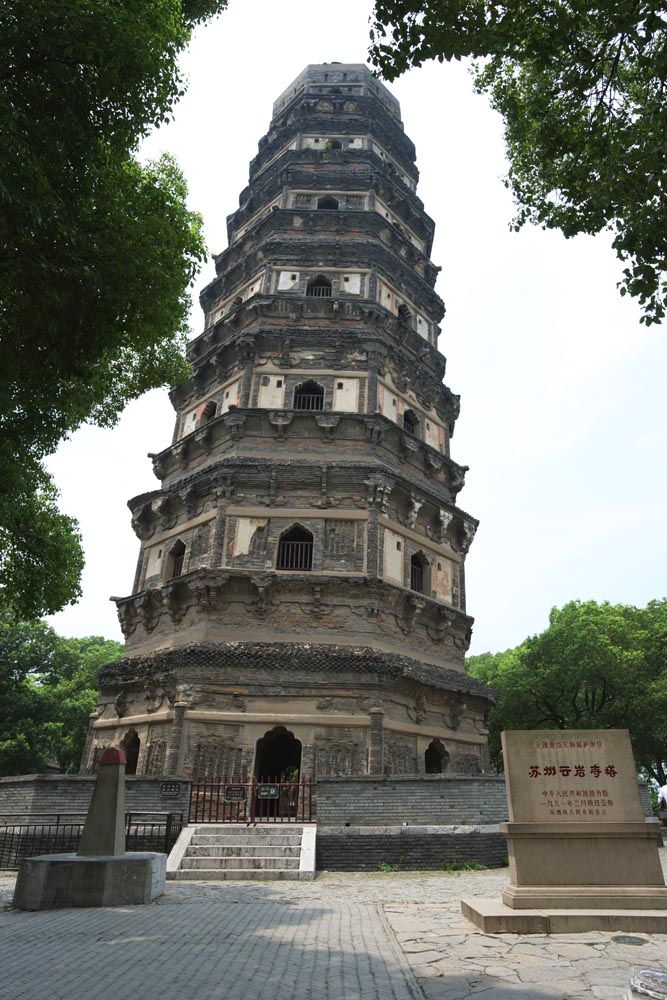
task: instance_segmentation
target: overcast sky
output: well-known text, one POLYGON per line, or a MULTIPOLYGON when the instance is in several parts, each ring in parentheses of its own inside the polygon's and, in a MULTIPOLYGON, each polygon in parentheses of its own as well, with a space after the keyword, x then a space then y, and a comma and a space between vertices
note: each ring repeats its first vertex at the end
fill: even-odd
MULTIPOLYGON (((436 287, 447 308, 438 347, 448 359, 446 382, 463 402, 452 445, 452 458, 471 467, 458 503, 481 521, 466 567, 468 611, 476 620, 471 653, 502 650, 545 628, 550 608, 576 598, 639 604, 665 596, 665 484, 667 328, 640 326, 638 306, 617 292, 620 269, 606 236, 569 239, 533 228, 511 234, 512 198, 501 182, 505 171, 501 122, 484 97, 474 95, 466 67, 431 65, 409 73, 390 87, 400 101, 405 131, 416 144, 421 180, 417 191, 437 228, 432 260, 443 267, 436 287)), ((199 30, 183 63, 190 85, 171 122, 146 141, 142 157, 173 151, 187 176, 191 206, 203 213, 209 251, 219 253, 226 245, 225 217, 236 209, 259 138, 268 130, 273 101, 309 62, 366 62, 370 1, 342 0, 326 8, 297 0, 230 0, 229 9, 213 24, 199 30)), ((126 596, 131 591, 139 545, 131 529, 127 499, 158 486, 146 453, 160 451, 171 442, 174 414, 165 392, 154 392, 129 406, 115 430, 81 429, 48 462, 62 495, 62 508, 80 521, 86 555, 82 601, 49 620, 61 634, 122 638, 110 595, 126 596)), ((197 291, 215 275, 212 262, 202 272, 193 297, 192 335, 203 331, 197 291)))

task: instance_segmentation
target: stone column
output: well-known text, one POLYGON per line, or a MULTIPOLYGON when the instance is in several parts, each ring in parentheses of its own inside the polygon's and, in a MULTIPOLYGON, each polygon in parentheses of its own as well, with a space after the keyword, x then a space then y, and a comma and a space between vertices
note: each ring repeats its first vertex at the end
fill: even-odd
POLYGON ((372 775, 382 775, 384 772, 384 746, 383 725, 384 709, 380 707, 374 707, 369 710, 370 724, 370 743, 368 769, 368 773, 372 775))
POLYGON ((188 706, 187 702, 179 701, 174 704, 174 718, 168 739, 165 760, 165 775, 175 775, 180 773, 183 765, 183 741, 185 718, 185 713, 188 706))
POLYGON ((379 572, 379 546, 378 523, 378 513, 377 509, 370 507, 368 511, 367 536, 367 575, 369 579, 377 579, 379 572))
POLYGON ((100 716, 100 712, 96 710, 90 714, 88 730, 85 743, 81 761, 79 774, 85 775, 89 773, 91 757, 95 733, 94 728, 94 724, 100 716))

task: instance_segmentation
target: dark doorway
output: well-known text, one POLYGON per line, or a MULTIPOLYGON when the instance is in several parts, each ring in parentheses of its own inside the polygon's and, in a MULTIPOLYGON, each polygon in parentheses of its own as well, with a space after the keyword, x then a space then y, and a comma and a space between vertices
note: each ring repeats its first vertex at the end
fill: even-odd
POLYGON ((258 779, 275 782, 297 781, 301 764, 301 743, 285 727, 279 726, 268 732, 257 742, 255 768, 255 774, 258 779))
POLYGON ((130 730, 123 739, 121 746, 126 756, 126 775, 132 775, 136 774, 140 747, 140 739, 136 731, 130 730))
POLYGON ((436 738, 430 743, 425 752, 424 758, 425 766, 425 774, 431 774, 442 773, 446 768, 449 761, 449 756, 444 745, 440 740, 436 738))

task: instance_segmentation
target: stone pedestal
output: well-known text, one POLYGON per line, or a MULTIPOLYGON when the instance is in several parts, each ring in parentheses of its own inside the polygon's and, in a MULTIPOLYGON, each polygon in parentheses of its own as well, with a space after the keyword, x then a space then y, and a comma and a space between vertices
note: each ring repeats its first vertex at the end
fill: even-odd
POLYGON ((18 875, 13 903, 16 908, 27 910, 40 910, 70 907, 86 907, 146 904, 164 893, 166 876, 166 854, 131 852, 116 856, 83 856, 72 854, 37 856, 24 861, 18 875))
POLYGON ((166 855, 146 852, 125 853, 124 819, 126 758, 124 752, 116 748, 109 748, 101 758, 96 782, 77 854, 64 854, 37 856, 23 860, 18 876, 12 905, 19 909, 36 910, 71 907, 109 906, 147 903, 164 893, 166 881, 166 855))
POLYGON ((667 894, 657 849, 658 821, 601 824, 596 826, 586 823, 501 823, 500 830, 507 837, 511 883, 502 893, 503 903, 514 908, 607 908, 619 906, 628 909, 667 909, 667 894))

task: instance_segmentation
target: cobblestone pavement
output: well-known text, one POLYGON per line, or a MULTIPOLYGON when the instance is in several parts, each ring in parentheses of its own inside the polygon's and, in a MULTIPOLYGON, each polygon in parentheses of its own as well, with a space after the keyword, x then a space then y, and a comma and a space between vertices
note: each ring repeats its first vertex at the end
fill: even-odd
MULTIPOLYGON (((5 1000, 78 1000, 99 995, 108 1000, 140 994, 142 1000, 396 1000, 569 1000, 579 997, 621 1000, 636 969, 667 966, 667 935, 629 934, 638 944, 623 943, 618 933, 593 932, 568 935, 490 935, 475 928, 460 914, 460 896, 496 896, 507 881, 507 870, 452 874, 426 873, 321 874, 315 882, 223 883, 168 883, 166 895, 150 906, 27 913, 0 908, 0 999, 5 1000)), ((9 905, 14 878, 0 872, 0 907, 9 905)))

